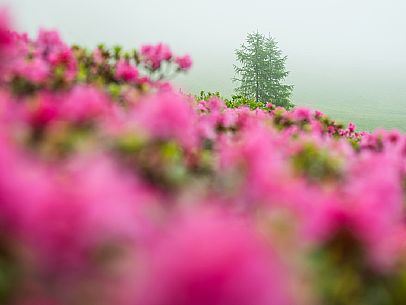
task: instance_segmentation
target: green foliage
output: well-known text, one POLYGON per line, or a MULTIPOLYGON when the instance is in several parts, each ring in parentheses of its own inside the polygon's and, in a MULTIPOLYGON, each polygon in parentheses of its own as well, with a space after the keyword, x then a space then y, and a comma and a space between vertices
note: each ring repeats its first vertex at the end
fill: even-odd
POLYGON ((360 246, 360 241, 351 236, 351 232, 343 230, 336 234, 334 238, 328 241, 324 247, 315 251, 312 255, 311 260, 311 265, 317 272, 320 276, 314 281, 322 304, 337 305, 401 305, 405 304, 406 293, 404 288, 406 287, 406 270, 404 264, 400 264, 397 271, 390 276, 378 272, 370 268, 366 263, 365 253, 360 246))
POLYGON ((200 94, 195 96, 195 99, 198 101, 206 101, 210 99, 211 98, 215 97, 219 98, 223 100, 225 100, 225 98, 221 96, 221 95, 218 91, 216 92, 212 92, 200 91, 200 94))
POLYGON ((18 279, 18 275, 21 270, 14 253, 13 254, 14 245, 3 236, 0 237, 4 240, 0 242, 0 304, 10 304, 12 300, 12 296, 17 292, 18 279))
POLYGON ((215 97, 219 98, 224 101, 225 105, 229 108, 249 107, 252 110, 258 109, 269 110, 273 110, 274 106, 270 104, 266 103, 259 103, 254 100, 255 99, 250 99, 242 95, 234 95, 230 98, 226 98, 222 96, 219 92, 209 92, 201 91, 200 94, 195 96, 195 99, 199 101, 206 101, 210 99, 211 98, 215 97))
POLYGON ((322 183, 323 181, 327 182, 339 180, 342 177, 340 160, 336 158, 332 157, 328 150, 324 150, 318 147, 311 143, 305 143, 301 149, 294 155, 292 159, 294 168, 296 172, 302 175, 312 182, 322 183))
POLYGON ((246 106, 250 108, 251 110, 258 109, 268 110, 271 108, 269 108, 267 103, 259 103, 252 99, 246 98, 245 96, 239 95, 233 95, 231 99, 232 100, 225 100, 227 107, 232 108, 237 108, 242 106, 246 106))
POLYGON ((179 188, 186 183, 187 175, 184 151, 175 141, 157 141, 149 143, 141 137, 134 135, 125 135, 115 143, 115 150, 126 165, 130 168, 135 169, 143 178, 150 182, 160 186, 164 190, 168 191, 179 188))
POLYGON ((287 57, 282 55, 282 53, 278 47, 276 41, 271 37, 267 37, 257 32, 248 34, 246 44, 243 44, 240 49, 236 50, 236 55, 239 66, 235 66, 236 77, 232 80, 240 85, 236 89, 237 95, 243 96, 248 99, 260 103, 266 104, 270 102, 275 105, 284 107, 288 109, 293 106, 290 100, 290 96, 293 89, 293 85, 287 85, 283 83, 289 73, 285 68, 285 64, 287 57))

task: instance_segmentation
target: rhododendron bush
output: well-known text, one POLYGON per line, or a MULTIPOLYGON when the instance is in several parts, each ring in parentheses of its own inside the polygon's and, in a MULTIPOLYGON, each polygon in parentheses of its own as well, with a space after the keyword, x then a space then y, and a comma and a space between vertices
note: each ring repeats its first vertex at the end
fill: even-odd
POLYGON ((3 13, 0 24, 0 303, 16 305, 175 305, 406 304, 405 201, 406 135, 395 131, 357 132, 353 124, 344 127, 320 112, 299 108, 288 111, 271 105, 257 109, 241 106, 230 108, 217 95, 201 100, 179 92, 166 81, 169 76, 189 70, 192 63, 189 56, 177 56, 164 44, 143 46, 139 51, 126 52, 118 48, 99 47, 92 51, 66 45, 57 32, 41 30, 35 39, 11 31, 7 16, 3 13))

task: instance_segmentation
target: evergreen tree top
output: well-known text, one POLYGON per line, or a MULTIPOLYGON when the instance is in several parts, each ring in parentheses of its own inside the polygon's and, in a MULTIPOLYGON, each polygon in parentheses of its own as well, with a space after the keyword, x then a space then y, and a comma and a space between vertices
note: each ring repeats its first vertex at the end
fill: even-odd
POLYGON ((234 66, 235 72, 234 82, 239 83, 236 89, 236 93, 249 99, 253 99, 259 103, 266 103, 270 102, 278 106, 289 108, 293 106, 289 98, 294 86, 285 84, 284 82, 289 73, 286 69, 285 63, 287 59, 281 52, 275 39, 268 35, 268 37, 258 32, 254 32, 247 35, 246 42, 242 44, 240 48, 235 51, 236 57, 238 64, 234 66))

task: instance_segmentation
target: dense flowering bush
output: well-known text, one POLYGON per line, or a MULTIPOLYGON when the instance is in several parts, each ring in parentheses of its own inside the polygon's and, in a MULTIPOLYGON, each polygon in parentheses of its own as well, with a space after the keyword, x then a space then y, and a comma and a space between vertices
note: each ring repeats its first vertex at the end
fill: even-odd
POLYGON ((112 305, 291 305, 406 304, 405 201, 406 136, 396 131, 357 132, 354 124, 344 127, 320 112, 298 107, 290 111, 269 104, 258 108, 239 97, 226 102, 214 93, 195 98, 178 92, 165 81, 165 66, 171 66, 174 73, 188 70, 192 66, 189 56, 175 56, 165 44, 143 46, 140 52, 125 53, 120 48, 108 49, 102 45, 93 51, 66 45, 56 32, 42 30, 36 39, 12 32, 4 12, 0 22, 0 303, 15 305, 112 305))

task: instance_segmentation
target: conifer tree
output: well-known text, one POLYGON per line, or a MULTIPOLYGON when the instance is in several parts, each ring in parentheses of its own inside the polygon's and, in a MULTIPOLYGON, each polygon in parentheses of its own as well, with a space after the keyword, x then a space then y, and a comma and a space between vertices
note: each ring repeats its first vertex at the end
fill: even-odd
POLYGON ((239 85, 236 89, 236 93, 260 103, 266 103, 270 102, 277 106, 281 106, 288 108, 293 106, 290 100, 290 95, 294 87, 283 83, 289 73, 286 69, 285 64, 287 57, 282 55, 281 51, 278 47, 277 42, 271 37, 266 37, 258 32, 254 32, 247 35, 246 43, 241 45, 241 48, 236 50, 237 61, 239 65, 234 66, 236 76, 233 80, 239 85))

